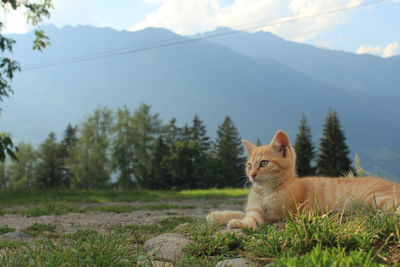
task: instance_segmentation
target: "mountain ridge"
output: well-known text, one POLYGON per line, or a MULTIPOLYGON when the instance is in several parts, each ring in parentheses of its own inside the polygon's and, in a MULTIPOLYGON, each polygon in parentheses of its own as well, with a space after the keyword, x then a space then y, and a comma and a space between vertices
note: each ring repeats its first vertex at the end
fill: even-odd
MULTIPOLYGON (((300 115, 304 114, 309 118, 315 141, 319 139, 326 114, 330 108, 337 110, 345 131, 352 152, 360 154, 367 170, 393 178, 400 177, 400 168, 385 156, 391 153, 395 163, 400 150, 400 143, 395 139, 400 131, 398 105, 399 97, 379 96, 366 92, 337 88, 313 79, 301 72, 274 59, 252 56, 240 53, 222 44, 216 44, 209 39, 194 42, 95 60, 23 72, 17 76, 14 82, 15 95, 5 100, 3 113, 0 122, 1 128, 13 133, 17 140, 41 142, 51 130, 59 135, 69 122, 77 123, 100 105, 115 108, 126 105, 132 110, 143 102, 152 105, 154 111, 159 112, 166 121, 175 116, 182 123, 189 122, 196 113, 207 124, 210 136, 214 136, 218 125, 225 115, 230 115, 236 124, 242 137, 252 140, 260 138, 267 143, 277 129, 284 129, 289 133, 293 143, 300 115)), ((144 46, 156 42, 163 42, 167 39, 186 40, 191 37, 180 36, 169 31, 154 28, 136 32, 118 31, 84 26, 48 30, 52 45, 42 53, 32 52, 30 34, 15 36, 17 43, 14 55, 24 66, 68 57, 79 56, 130 47, 144 46)))

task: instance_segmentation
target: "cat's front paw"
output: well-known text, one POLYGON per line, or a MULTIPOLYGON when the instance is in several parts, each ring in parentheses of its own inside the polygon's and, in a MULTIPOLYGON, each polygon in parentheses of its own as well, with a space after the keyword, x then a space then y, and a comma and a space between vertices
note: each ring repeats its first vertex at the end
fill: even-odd
POLYGON ((250 224, 244 221, 245 220, 238 219, 234 219, 230 221, 229 221, 227 225, 227 228, 230 229, 241 229, 248 228, 255 229, 257 228, 256 224, 250 224))

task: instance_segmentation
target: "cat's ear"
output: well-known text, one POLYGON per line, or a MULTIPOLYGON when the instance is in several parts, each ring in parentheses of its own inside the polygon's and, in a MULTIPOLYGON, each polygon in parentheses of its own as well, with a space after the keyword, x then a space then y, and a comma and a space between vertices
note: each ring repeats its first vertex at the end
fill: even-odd
POLYGON ((290 148, 290 143, 289 139, 287 135, 284 131, 280 130, 276 132, 270 144, 274 151, 279 154, 283 157, 285 157, 287 156, 287 152, 290 148))
POLYGON ((242 144, 244 145, 246 149, 248 154, 250 154, 252 150, 257 146, 248 141, 243 139, 242 141, 241 139, 242 144))

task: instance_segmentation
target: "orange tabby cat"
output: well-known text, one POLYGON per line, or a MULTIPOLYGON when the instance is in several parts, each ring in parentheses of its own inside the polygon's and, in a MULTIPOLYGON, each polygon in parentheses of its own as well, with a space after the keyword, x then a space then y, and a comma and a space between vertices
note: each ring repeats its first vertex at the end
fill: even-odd
POLYGON ((246 173, 252 183, 252 187, 248 197, 246 212, 234 211, 220 211, 212 212, 206 217, 209 223, 227 224, 228 228, 257 228, 257 224, 263 224, 269 222, 275 222, 283 219, 285 210, 294 213, 299 209, 306 212, 314 209, 336 211, 350 211, 360 204, 368 205, 373 208, 399 212, 400 185, 390 181, 374 177, 350 178, 334 178, 320 177, 296 178, 295 169, 296 155, 285 132, 278 131, 269 145, 257 146, 245 140, 242 141, 248 152, 248 158, 246 166, 246 173))

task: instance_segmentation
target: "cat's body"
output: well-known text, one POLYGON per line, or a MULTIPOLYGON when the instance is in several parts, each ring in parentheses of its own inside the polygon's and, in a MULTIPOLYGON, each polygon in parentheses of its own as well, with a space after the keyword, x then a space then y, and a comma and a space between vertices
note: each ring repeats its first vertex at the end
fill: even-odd
POLYGON ((287 135, 279 130, 269 145, 258 147, 247 141, 243 141, 249 154, 246 172, 253 185, 248 197, 245 213, 237 211, 230 211, 212 212, 207 216, 207 220, 212 223, 227 224, 228 228, 256 228, 258 224, 280 221, 284 218, 285 212, 295 213, 299 211, 350 211, 361 205, 373 208, 399 212, 400 194, 400 185, 384 179, 375 177, 351 178, 335 178, 319 177, 297 178, 295 172, 296 155, 289 142, 287 135))

